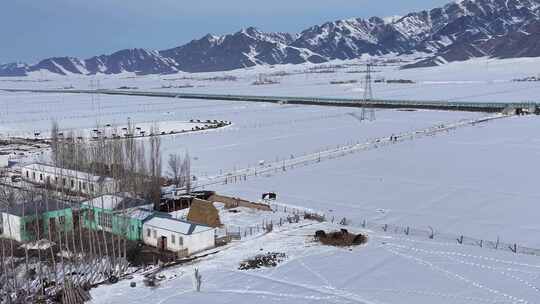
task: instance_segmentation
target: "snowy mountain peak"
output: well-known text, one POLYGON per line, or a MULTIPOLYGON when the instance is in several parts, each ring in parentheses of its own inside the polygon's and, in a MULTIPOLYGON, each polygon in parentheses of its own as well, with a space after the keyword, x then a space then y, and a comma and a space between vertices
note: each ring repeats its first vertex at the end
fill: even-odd
POLYGON ((319 63, 337 59, 355 59, 365 54, 378 55, 391 53, 400 54, 419 52, 431 54, 431 57, 409 66, 414 67, 427 66, 481 56, 504 57, 540 56, 539 34, 540 0, 457 0, 440 7, 399 16, 344 19, 313 26, 297 34, 264 32, 254 27, 248 27, 231 34, 219 36, 210 34, 178 47, 161 51, 142 49, 126 49, 107 55, 102 55, 83 60, 71 57, 57 57, 45 59, 34 65, 16 63, 0 65, 0 76, 24 76, 30 72, 43 70, 62 75, 131 72, 141 74, 173 73, 178 71, 197 72, 228 70, 263 64, 297 64, 306 62, 319 63))

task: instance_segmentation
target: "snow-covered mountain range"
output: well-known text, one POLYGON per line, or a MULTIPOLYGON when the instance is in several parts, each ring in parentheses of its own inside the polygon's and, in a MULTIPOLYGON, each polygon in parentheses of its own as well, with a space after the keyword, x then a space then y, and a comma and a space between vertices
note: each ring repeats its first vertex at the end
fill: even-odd
POLYGON ((13 63, 0 65, 0 76, 24 76, 31 72, 43 70, 62 75, 133 72, 140 74, 166 74, 180 71, 195 72, 224 71, 264 64, 280 64, 321 63, 338 59, 353 59, 365 54, 373 55, 422 53, 422 58, 406 67, 430 66, 485 56, 504 58, 540 56, 540 0, 458 0, 441 7, 426 11, 414 12, 402 17, 338 20, 311 27, 298 34, 278 33, 265 33, 251 27, 232 34, 221 36, 208 35, 178 47, 166 50, 128 49, 83 60, 71 57, 58 57, 45 59, 36 64, 13 63))

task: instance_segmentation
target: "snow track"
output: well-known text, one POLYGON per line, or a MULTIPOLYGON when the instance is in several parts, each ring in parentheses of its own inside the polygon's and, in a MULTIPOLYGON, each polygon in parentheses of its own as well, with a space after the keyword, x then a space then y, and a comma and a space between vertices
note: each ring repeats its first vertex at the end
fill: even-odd
POLYGON ((454 272, 448 270, 424 259, 403 253, 391 248, 386 248, 389 252, 407 259, 419 264, 426 266, 432 270, 438 272, 440 272, 449 277, 467 284, 476 288, 484 290, 496 296, 502 297, 506 299, 511 301, 511 303, 531 303, 526 300, 502 291, 492 288, 481 283, 454 272))

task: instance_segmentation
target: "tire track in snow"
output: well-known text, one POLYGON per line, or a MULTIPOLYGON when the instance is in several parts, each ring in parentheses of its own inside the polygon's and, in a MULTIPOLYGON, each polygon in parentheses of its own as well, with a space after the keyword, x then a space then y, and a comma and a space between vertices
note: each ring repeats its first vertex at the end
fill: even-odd
MULTIPOLYGON (((490 287, 459 274, 448 270, 436 265, 433 263, 419 257, 414 256, 403 253, 389 247, 393 246, 386 246, 382 246, 389 252, 393 254, 414 262, 418 264, 426 266, 431 269, 435 271, 440 272, 451 278, 461 281, 471 286, 479 289, 484 290, 494 295, 503 297, 510 300, 513 303, 519 303, 526 304, 531 302, 526 300, 490 287)), ((498 303, 495 300, 494 303, 498 303)))
POLYGON ((434 255, 438 255, 457 256, 468 258, 480 259, 492 262, 505 264, 524 267, 536 268, 540 269, 540 265, 537 265, 517 262, 488 257, 470 254, 463 253, 455 251, 445 251, 429 250, 413 247, 391 243, 385 242, 384 245, 410 250, 412 251, 425 253, 434 255))
POLYGON ((496 300, 475 297, 461 296, 453 294, 449 294, 437 292, 418 290, 410 290, 388 289, 378 289, 362 288, 361 290, 380 292, 390 293, 419 295, 428 297, 438 297, 459 300, 464 300, 469 302, 474 301, 474 302, 491 303, 499 304, 502 303, 513 303, 511 302, 507 302, 496 300))
POLYGON ((262 279, 281 284, 301 288, 321 294, 334 296, 340 298, 354 302, 364 304, 375 304, 377 303, 361 298, 361 296, 347 291, 336 289, 322 289, 318 286, 315 286, 304 284, 273 278, 266 276, 258 274, 246 272, 238 271, 234 272, 239 273, 257 278, 262 279))
POLYGON ((302 260, 299 260, 300 265, 308 271, 314 275, 322 281, 325 286, 331 289, 334 289, 333 285, 323 276, 319 273, 315 271, 310 267, 305 264, 302 260))
MULTIPOLYGON (((530 282, 520 277, 516 276, 497 268, 490 266, 482 264, 471 262, 469 262, 448 256, 447 257, 448 259, 458 263, 461 264, 469 266, 476 267, 481 269, 488 270, 498 273, 502 275, 510 278, 517 281, 534 290, 540 293, 540 289, 530 282)), ((510 271, 512 270, 507 270, 510 271)))
POLYGON ((223 290, 219 290, 207 292, 208 293, 227 293, 247 295, 254 295, 271 296, 283 298, 287 298, 299 300, 300 299, 312 301, 323 301, 323 303, 330 303, 329 301, 337 297, 333 296, 320 297, 314 296, 303 296, 296 294, 279 293, 267 291, 255 290, 242 290, 227 289, 223 290))

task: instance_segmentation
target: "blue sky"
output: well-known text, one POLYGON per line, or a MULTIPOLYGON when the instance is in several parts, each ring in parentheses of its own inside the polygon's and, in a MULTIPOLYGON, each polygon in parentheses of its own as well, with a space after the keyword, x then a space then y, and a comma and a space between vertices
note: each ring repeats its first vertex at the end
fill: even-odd
POLYGON ((0 32, 1 45, 0 52, 0 62, 24 61, 31 62, 47 57, 68 55, 85 58, 94 55, 108 53, 125 48, 141 47, 153 49, 163 49, 180 45, 208 33, 221 34, 230 33, 249 26, 255 26, 265 31, 278 31, 297 32, 309 26, 340 18, 401 15, 411 11, 431 8, 445 3, 450 0, 275 0, 269 1, 251 0, 56 0, 8 0, 1 3, 0 32))

